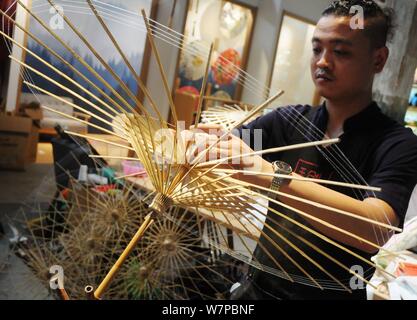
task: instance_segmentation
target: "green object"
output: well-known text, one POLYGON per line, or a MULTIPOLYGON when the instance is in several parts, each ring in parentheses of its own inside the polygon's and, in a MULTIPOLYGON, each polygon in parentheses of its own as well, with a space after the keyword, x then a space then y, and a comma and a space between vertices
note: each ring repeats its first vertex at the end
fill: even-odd
POLYGON ((102 170, 102 176, 108 178, 109 182, 109 184, 119 183, 119 181, 115 179, 115 170, 109 167, 103 167, 102 170))

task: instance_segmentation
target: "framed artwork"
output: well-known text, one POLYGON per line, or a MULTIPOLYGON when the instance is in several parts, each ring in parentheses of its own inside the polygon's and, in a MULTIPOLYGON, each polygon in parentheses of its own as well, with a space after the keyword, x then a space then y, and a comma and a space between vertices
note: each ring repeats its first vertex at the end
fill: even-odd
POLYGON ((285 91, 285 94, 277 100, 277 104, 282 106, 295 104, 310 104, 314 105, 321 99, 317 95, 313 81, 310 74, 310 61, 312 53, 312 46, 311 41, 315 27, 315 23, 293 15, 285 11, 284 13, 276 49, 275 58, 270 80, 270 88, 275 89, 281 89, 285 91))
MULTIPOLYGON (((0 42, 0 108, 2 112, 5 107, 5 99, 7 84, 7 76, 9 65, 10 65, 8 55, 9 57, 9 52, 8 48, 10 45, 9 41, 4 40, 6 39, 1 39, 0 42)), ((0 4, 0 9, 7 14, 9 12, 15 12, 16 3, 12 0, 3 0, 0 4)), ((10 36, 14 35, 13 34, 13 24, 9 21, 4 21, 4 19, 0 19, 1 20, 0 26, 0 30, 10 36)), ((14 13, 11 17, 15 18, 14 13)))
POLYGON ((235 1, 213 0, 190 0, 185 27, 183 49, 180 54, 177 70, 176 83, 173 89, 179 90, 173 95, 183 93, 196 94, 200 92, 205 71, 210 44, 214 43, 214 52, 210 63, 207 95, 227 100, 239 100, 244 82, 240 76, 240 69, 245 70, 246 66, 256 12, 255 8, 235 1))
MULTIPOLYGON (((146 32, 140 11, 144 8, 149 18, 154 18, 157 10, 157 0, 93 0, 92 2, 117 41, 136 73, 141 75, 142 80, 146 80, 146 75, 142 74, 142 70, 147 69, 148 60, 146 56, 147 47, 146 32)), ((135 78, 98 21, 94 16, 86 1, 82 0, 69 1, 63 0, 54 0, 58 10, 62 12, 81 33, 102 58, 114 71, 136 97, 141 97, 135 78)), ((27 35, 24 42, 26 47, 90 91, 99 96, 99 91, 76 73, 67 65, 70 64, 87 77, 95 85, 112 97, 113 93, 106 87, 68 50, 49 33, 37 20, 23 9, 18 9, 26 12, 29 31, 41 41, 43 45, 27 35), (52 54, 51 49, 61 56, 67 63, 57 58, 52 54)), ((31 0, 30 10, 54 32, 71 48, 116 91, 123 92, 119 83, 106 69, 84 42, 76 34, 53 7, 45 0, 31 0)), ((23 79, 29 81, 46 90, 60 97, 68 97, 69 93, 35 73, 26 70, 21 73, 20 84, 20 93, 29 94, 34 90, 23 83, 23 79)), ((62 83, 57 74, 30 54, 26 54, 24 59, 26 64, 41 70, 45 75, 62 83)), ((70 96, 74 103, 92 112, 96 112, 93 108, 76 97, 70 96)), ((90 98, 85 92, 73 85, 64 81, 73 91, 86 99, 90 98)), ((132 107, 136 105, 133 99, 126 94, 122 92, 122 95, 132 107)))

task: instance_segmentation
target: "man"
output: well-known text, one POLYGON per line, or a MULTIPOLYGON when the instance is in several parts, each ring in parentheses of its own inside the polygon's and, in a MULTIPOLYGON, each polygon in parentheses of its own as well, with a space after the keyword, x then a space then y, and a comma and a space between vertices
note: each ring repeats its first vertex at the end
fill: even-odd
MULTIPOLYGON (((370 185, 382 188, 382 192, 360 192, 349 188, 325 187, 316 183, 274 178, 266 175, 240 175, 241 179, 283 192, 331 207, 395 226, 402 226, 411 193, 417 182, 417 137, 409 130, 382 114, 376 103, 372 101, 372 88, 375 75, 382 72, 389 55, 386 43, 391 31, 391 13, 380 8, 374 1, 350 0, 346 1, 336 1, 325 10, 317 25, 312 41, 311 74, 319 94, 327 100, 322 106, 315 108, 308 106, 291 106, 279 108, 268 114, 255 120, 243 128, 250 130, 253 137, 256 128, 262 130, 263 149, 329 138, 340 138, 340 143, 323 148, 310 148, 268 155, 254 160, 266 174, 281 172, 279 166, 290 164, 291 173, 316 178, 370 185), (352 12, 350 8, 355 5, 362 6, 364 14, 364 29, 351 29, 352 12)), ((364 285, 351 285, 352 293, 339 290, 324 290, 311 286, 289 281, 251 267, 247 277, 240 287, 233 292, 232 299, 365 299, 364 285)), ((281 234, 308 254, 328 271, 349 287, 351 274, 327 257, 311 247, 315 246, 350 268, 357 267, 364 272, 365 277, 370 276, 370 267, 362 260, 326 242, 296 225, 268 212, 271 225, 279 225, 281 234)), ((373 243, 383 245, 391 234, 386 228, 375 226, 369 223, 284 197, 278 197, 280 201, 299 209, 342 229, 353 233, 373 243)), ((369 260, 376 251, 375 247, 312 220, 303 219, 295 213, 270 203, 273 208, 336 241, 356 254, 369 260)), ((261 244, 255 249, 254 258, 263 265, 277 268, 270 256, 265 253, 265 247, 290 274, 301 275, 299 270, 278 250, 265 237, 261 237, 261 244)), ((265 227, 264 232, 300 263, 306 271, 316 279, 329 279, 325 274, 298 254, 291 246, 265 227)), ((232 147, 221 144, 217 151, 222 155, 231 153, 232 147)), ((235 137, 245 152, 250 148, 235 137)), ((322 281, 330 287, 335 285, 334 281, 322 281)))

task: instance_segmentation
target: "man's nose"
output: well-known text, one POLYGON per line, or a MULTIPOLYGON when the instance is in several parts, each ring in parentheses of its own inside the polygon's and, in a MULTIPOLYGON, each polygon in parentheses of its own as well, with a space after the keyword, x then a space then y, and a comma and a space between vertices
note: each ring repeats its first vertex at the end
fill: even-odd
POLYGON ((317 67, 322 68, 326 68, 331 69, 332 65, 333 65, 332 58, 330 54, 327 50, 324 50, 316 63, 317 67))

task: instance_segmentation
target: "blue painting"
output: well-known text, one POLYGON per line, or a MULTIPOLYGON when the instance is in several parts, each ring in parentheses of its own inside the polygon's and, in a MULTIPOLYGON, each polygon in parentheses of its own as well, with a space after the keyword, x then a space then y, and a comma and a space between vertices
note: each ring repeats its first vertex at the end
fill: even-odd
MULTIPOLYGON (((71 48, 116 91, 122 95, 132 107, 136 106, 135 100, 123 90, 120 83, 99 60, 88 47, 63 19, 56 9, 63 13, 75 27, 85 38, 128 88, 135 97, 138 93, 138 86, 135 78, 85 1, 69 1, 59 0, 55 1, 56 10, 45 0, 33 0, 32 5, 32 11, 39 18, 71 48)), ((134 68, 136 73, 140 74, 143 61, 146 39, 146 31, 140 11, 144 8, 149 17, 153 0, 105 0, 92 2, 103 19, 130 63, 134 68)), ((29 36, 27 44, 29 49, 90 91, 101 97, 96 85, 113 99, 115 94, 100 81, 68 50, 47 31, 34 17, 30 17, 29 30, 50 49, 54 50, 57 54, 87 77, 94 85, 88 83, 61 60, 53 56, 50 51, 29 36)), ((53 79, 67 86, 81 96, 88 98, 87 94, 57 74, 29 53, 26 57, 26 63, 41 71, 53 79)), ((25 72, 24 78, 37 85, 59 96, 69 96, 69 93, 42 77, 31 72, 25 72)), ((76 104, 81 106, 92 112, 95 110, 76 97, 70 96, 76 104)), ((21 91, 26 92, 32 91, 30 87, 24 85, 21 91)), ((89 131, 95 131, 93 127, 89 131)))

